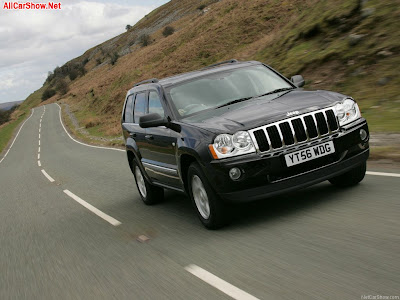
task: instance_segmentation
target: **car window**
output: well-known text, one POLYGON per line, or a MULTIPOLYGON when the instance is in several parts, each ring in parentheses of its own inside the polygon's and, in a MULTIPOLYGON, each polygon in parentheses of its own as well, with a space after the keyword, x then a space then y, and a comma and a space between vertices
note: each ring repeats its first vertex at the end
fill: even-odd
POLYGON ((146 94, 144 93, 137 93, 136 96, 134 108, 134 123, 139 123, 139 118, 145 114, 146 108, 146 94))
POLYGON ((124 119, 125 124, 126 123, 132 123, 133 121, 133 95, 130 95, 127 100, 126 103, 124 119))
POLYGON ((150 91, 149 96, 149 114, 152 113, 157 113, 161 116, 164 116, 164 110, 161 103, 158 93, 153 91, 150 91))

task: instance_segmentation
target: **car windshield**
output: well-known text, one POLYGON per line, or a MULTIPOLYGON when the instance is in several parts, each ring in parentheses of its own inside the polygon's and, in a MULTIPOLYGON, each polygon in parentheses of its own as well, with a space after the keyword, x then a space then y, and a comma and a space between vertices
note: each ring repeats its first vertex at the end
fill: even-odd
POLYGON ((207 75, 193 80, 172 86, 166 92, 181 117, 186 117, 207 110, 224 106, 256 97, 275 92, 282 91, 294 88, 290 84, 270 69, 264 66, 251 66, 207 75))

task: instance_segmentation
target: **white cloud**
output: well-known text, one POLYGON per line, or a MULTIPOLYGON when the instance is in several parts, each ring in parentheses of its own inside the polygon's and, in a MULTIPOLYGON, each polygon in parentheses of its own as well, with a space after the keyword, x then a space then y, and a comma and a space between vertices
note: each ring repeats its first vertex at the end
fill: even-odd
MULTIPOLYGON (((49 70, 53 70, 58 65, 60 66, 69 60, 80 55, 86 50, 125 31, 126 24, 132 25, 156 7, 153 2, 145 1, 140 1, 141 4, 126 4, 126 1, 119 1, 122 5, 108 0, 86 1, 69 0, 62 2, 62 9, 57 11, 53 10, 49 11, 32 10, 8 11, 3 9, 4 1, 0 1, 1 6, 0 13, 0 102, 14 101, 24 99, 32 92, 43 84, 49 70)), ((167 2, 166 0, 156 1, 157 6, 167 2)))

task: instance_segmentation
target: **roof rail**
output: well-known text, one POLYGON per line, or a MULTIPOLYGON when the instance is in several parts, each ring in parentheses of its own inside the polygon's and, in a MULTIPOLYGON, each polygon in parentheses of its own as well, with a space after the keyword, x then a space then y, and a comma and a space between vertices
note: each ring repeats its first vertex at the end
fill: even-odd
POLYGON ((134 87, 147 83, 156 83, 160 81, 156 78, 152 78, 152 79, 145 80, 135 84, 133 87, 134 87))
POLYGON ((238 63, 239 61, 235 59, 231 59, 229 60, 228 60, 217 63, 204 67, 203 69, 207 69, 215 67, 221 65, 225 64, 229 64, 238 63))

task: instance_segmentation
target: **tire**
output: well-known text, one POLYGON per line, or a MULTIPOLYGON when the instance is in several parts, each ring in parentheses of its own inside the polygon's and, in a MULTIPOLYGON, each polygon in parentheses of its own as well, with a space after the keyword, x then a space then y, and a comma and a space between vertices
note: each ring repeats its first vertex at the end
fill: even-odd
POLYGON ((365 162, 360 165, 343 174, 340 175, 329 180, 330 183, 339 187, 348 187, 356 185, 360 182, 362 181, 365 176, 366 170, 366 162, 365 162))
POLYGON ((229 221, 229 213, 225 204, 219 196, 214 191, 211 187, 207 179, 198 163, 193 163, 189 166, 187 179, 188 181, 188 191, 193 205, 202 224, 208 229, 217 229, 226 225, 229 221))
POLYGON ((152 205, 160 202, 164 200, 164 189, 160 187, 155 186, 149 183, 143 174, 140 168, 135 160, 133 160, 132 165, 132 171, 134 175, 137 188, 140 196, 145 205, 152 205))

